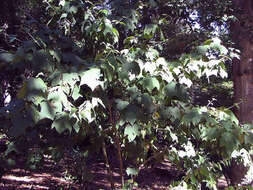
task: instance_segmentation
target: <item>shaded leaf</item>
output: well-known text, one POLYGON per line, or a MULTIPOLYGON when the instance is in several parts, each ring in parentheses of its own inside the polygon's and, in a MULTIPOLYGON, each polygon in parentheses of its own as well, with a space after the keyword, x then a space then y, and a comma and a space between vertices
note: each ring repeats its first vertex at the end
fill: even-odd
POLYGON ((146 77, 148 78, 144 78, 141 82, 141 83, 145 89, 146 89, 151 93, 153 90, 154 89, 156 88, 158 90, 160 89, 160 85, 158 80, 154 77, 146 77))
POLYGON ((182 101, 186 101, 188 96, 187 93, 187 92, 184 86, 176 83, 174 82, 170 82, 172 83, 167 84, 164 89, 164 93, 167 98, 172 99, 174 98, 182 101))
POLYGON ((120 110, 120 111, 125 109, 129 104, 129 102, 125 101, 120 100, 122 99, 117 99, 115 100, 117 109, 120 110))
POLYGON ((4 62, 9 63, 13 61, 15 57, 13 54, 9 53, 0 53, 0 62, 4 62))
POLYGON ((225 147, 228 154, 229 155, 237 148, 239 143, 236 138, 233 134, 229 132, 226 132, 222 134, 220 141, 220 145, 225 147))
POLYGON ((145 111, 147 111, 149 113, 153 113, 155 111, 155 107, 153 103, 153 101, 150 95, 146 93, 144 93, 141 97, 141 103, 145 111))
POLYGON ((185 113, 182 119, 182 121, 186 124, 187 124, 191 123, 195 125, 199 123, 200 122, 202 118, 202 114, 197 111, 199 110, 195 109, 190 110, 189 112, 185 113))
POLYGON ((122 112, 122 119, 131 123, 131 124, 135 124, 134 123, 140 116, 141 111, 140 108, 135 105, 129 104, 122 112))

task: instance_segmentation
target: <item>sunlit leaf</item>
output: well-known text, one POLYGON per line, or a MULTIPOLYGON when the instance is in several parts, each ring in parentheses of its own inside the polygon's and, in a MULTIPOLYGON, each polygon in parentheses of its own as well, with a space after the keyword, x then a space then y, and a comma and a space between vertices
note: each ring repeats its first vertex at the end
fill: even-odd
POLYGON ((134 176, 138 175, 138 171, 139 173, 138 169, 134 168, 128 167, 126 170, 127 175, 130 176, 134 176))
POLYGON ((128 127, 127 125, 124 131, 124 135, 128 137, 129 142, 131 142, 140 134, 139 129, 140 128, 136 125, 130 126, 132 125, 128 125, 128 127))
POLYGON ((24 98, 36 104, 37 105, 43 100, 45 99, 45 95, 47 88, 47 86, 42 79, 38 78, 30 78, 28 81, 24 82, 23 86, 21 88, 18 93, 17 97, 21 99, 24 98))
POLYGON ((80 74, 81 76, 81 80, 80 85, 86 84, 87 85, 91 88, 92 91, 94 91, 94 89, 98 86, 103 86, 103 82, 100 80, 101 74, 101 72, 99 68, 92 68, 80 74))
POLYGON ((70 132, 72 131, 72 127, 73 123, 69 117, 70 116, 66 114, 61 116, 60 117, 53 121, 52 126, 53 129, 54 127, 59 134, 60 134, 66 130, 68 130, 70 132))

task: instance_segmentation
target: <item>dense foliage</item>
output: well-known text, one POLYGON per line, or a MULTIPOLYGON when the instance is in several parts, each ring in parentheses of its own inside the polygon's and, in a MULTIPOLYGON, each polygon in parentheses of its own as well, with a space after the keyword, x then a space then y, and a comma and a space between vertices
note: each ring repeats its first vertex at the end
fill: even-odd
MULTIPOLYGON (((9 104, 0 108, 0 131, 7 136, 10 142, 1 160, 11 165, 16 163, 11 154, 27 154, 27 164, 34 168, 45 154, 61 160, 65 151, 74 148, 84 157, 83 162, 103 150, 109 172, 110 168, 107 154, 108 148, 114 146, 117 153, 122 180, 122 186, 129 188, 134 184, 134 180, 140 169, 147 167, 150 162, 161 162, 166 158, 184 173, 182 179, 174 182, 171 186, 183 186, 194 189, 204 185, 217 190, 217 179, 224 175, 234 183, 233 176, 229 170, 231 159, 248 164, 250 146, 253 140, 252 125, 241 125, 230 108, 194 105, 190 94, 192 87, 196 82, 204 80, 209 82, 214 76, 220 80, 227 77, 226 64, 236 55, 234 50, 229 46, 227 27, 233 12, 230 1, 221 2, 212 0, 206 1, 177 1, 171 0, 127 1, 117 0, 113 1, 45 0, 41 3, 45 8, 40 20, 27 18, 29 23, 26 29, 30 39, 25 41, 18 49, 0 53, 0 68, 18 74, 17 83, 11 85, 17 88, 9 104), (225 30, 222 37, 215 37, 211 32, 219 26, 225 30), (208 9, 209 1, 218 9, 208 9), (125 184, 126 178, 125 173, 132 178, 125 184)), ((84 167, 79 176, 79 180, 91 180, 84 167)), ((5 81, 14 81, 13 77, 5 81)))

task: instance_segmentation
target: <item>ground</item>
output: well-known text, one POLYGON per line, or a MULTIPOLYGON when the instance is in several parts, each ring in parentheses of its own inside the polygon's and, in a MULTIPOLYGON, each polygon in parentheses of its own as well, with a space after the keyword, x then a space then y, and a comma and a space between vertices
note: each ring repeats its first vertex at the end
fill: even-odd
MULTIPOLYGON (((77 190, 81 189, 88 190, 110 189, 110 185, 106 168, 104 163, 100 161, 94 161, 87 166, 90 169, 93 176, 94 177, 92 181, 88 183, 80 184, 76 183, 68 177, 67 177, 65 172, 69 165, 71 160, 65 159, 55 164, 54 162, 49 159, 45 159, 45 163, 43 168, 35 170, 24 169, 22 163, 19 163, 19 167, 11 170, 5 174, 2 178, 0 182, 0 190, 77 190)), ((171 166, 171 164, 167 161, 165 161, 161 164, 156 165, 152 168, 148 168, 141 171, 137 179, 139 187, 135 189, 146 190, 164 190, 169 189, 169 185, 172 180, 177 178, 179 174, 177 170, 171 166)), ((113 172, 115 184, 116 188, 120 189, 120 177, 118 168, 113 168, 113 172)), ((220 180, 219 185, 220 189, 221 188, 227 185, 224 180, 220 180)))

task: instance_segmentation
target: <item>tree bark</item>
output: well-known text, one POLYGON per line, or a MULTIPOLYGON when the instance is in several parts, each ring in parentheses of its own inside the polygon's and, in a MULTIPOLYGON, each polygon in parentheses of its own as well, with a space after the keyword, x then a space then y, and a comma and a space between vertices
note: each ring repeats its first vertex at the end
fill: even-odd
MULTIPOLYGON (((241 52, 240 60, 237 59, 233 60, 233 70, 234 92, 234 103, 238 104, 239 108, 234 111, 241 123, 249 123, 253 124, 253 32, 252 28, 253 24, 253 0, 234 0, 235 6, 241 9, 237 15, 238 20, 232 25, 233 39, 236 43, 241 52)), ((239 164, 232 160, 230 174, 230 179, 232 184, 235 185, 241 182, 242 179, 245 175, 248 169, 243 164, 239 164)))
POLYGON ((237 42, 238 46, 241 51, 241 59, 234 60, 233 66, 234 92, 234 102, 239 104, 239 109, 236 110, 236 114, 242 123, 253 123, 253 31, 250 31, 250 29, 253 25, 253 0, 235 0, 235 5, 241 7, 242 11, 238 16, 239 20, 234 24, 232 29, 233 31, 233 38, 235 42, 237 42))

